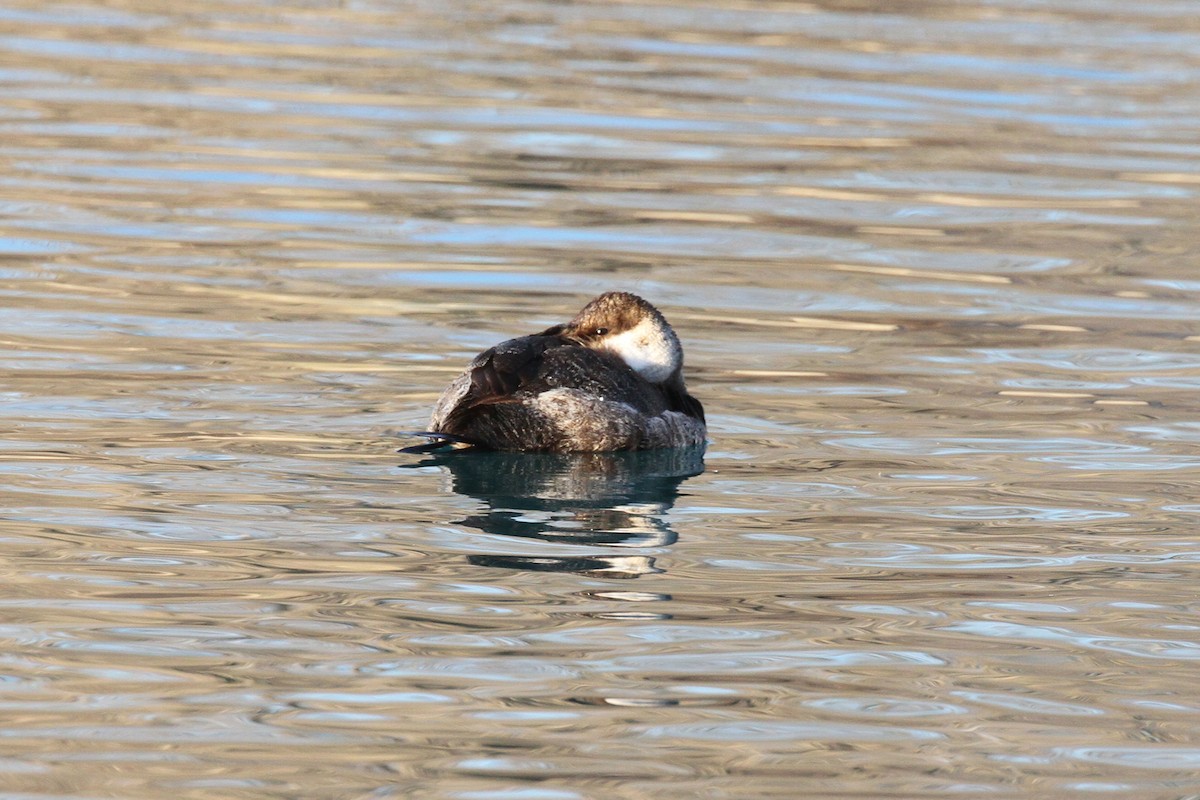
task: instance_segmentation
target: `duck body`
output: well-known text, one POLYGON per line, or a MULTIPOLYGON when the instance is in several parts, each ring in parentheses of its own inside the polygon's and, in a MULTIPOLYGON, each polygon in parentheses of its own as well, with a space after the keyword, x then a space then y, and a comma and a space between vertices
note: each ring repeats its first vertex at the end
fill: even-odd
POLYGON ((571 321, 536 334, 507 340, 481 353, 444 391, 432 412, 429 435, 453 446, 506 451, 555 452, 596 452, 699 446, 705 441, 706 428, 702 404, 688 393, 682 378, 682 349, 676 336, 657 309, 639 297, 625 293, 608 293, 593 300, 571 321))

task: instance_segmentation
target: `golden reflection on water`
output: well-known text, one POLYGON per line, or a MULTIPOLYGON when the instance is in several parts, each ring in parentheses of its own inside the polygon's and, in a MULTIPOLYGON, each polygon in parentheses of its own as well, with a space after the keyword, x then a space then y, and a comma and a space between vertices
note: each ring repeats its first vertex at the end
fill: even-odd
POLYGON ((1195 242, 1199 35, 1192 3, 963 2, 823 3, 345 3, 171 4, 14 2, 0 10, 0 415, 0 539, 4 542, 0 786, 15 797, 273 797, 636 798, 975 795, 1181 797, 1199 793, 1196 579, 1198 322, 1195 242), (712 441, 700 464, 675 457, 430 462, 396 455, 396 431, 420 427, 441 387, 481 348, 568 318, 590 295, 616 287, 642 293, 664 309, 686 342, 689 382, 709 412, 712 441))

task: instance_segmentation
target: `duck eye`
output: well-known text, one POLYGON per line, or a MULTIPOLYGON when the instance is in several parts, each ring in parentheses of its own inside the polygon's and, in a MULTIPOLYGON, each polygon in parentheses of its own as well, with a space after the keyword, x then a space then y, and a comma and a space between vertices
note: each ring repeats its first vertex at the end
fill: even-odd
POLYGON ((599 327, 593 330, 594 335, 598 336, 602 336, 606 335, 609 331, 609 329, 605 327, 599 327))

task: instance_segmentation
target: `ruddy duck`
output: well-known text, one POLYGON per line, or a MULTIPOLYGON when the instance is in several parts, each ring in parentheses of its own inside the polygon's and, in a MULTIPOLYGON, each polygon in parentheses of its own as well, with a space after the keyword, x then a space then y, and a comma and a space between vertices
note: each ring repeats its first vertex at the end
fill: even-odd
POLYGON ((606 292, 588 303, 572 320, 535 334, 505 341, 477 356, 466 371, 453 380, 434 407, 428 432, 420 433, 434 440, 401 452, 426 452, 453 447, 509 451, 590 452, 657 449, 699 445, 705 441, 706 427, 702 404, 687 392, 682 373, 683 352, 678 337, 661 313, 643 298, 624 292, 606 292))

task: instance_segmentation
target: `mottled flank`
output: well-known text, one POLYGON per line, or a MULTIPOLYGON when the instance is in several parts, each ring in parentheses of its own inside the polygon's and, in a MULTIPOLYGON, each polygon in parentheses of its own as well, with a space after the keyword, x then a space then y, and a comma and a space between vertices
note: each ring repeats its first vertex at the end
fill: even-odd
POLYGON ((702 404, 688 393, 682 377, 683 350, 673 330, 656 308, 636 295, 614 292, 597 297, 569 322, 536 334, 506 341, 478 355, 467 370, 451 382, 435 406, 430 423, 431 432, 450 434, 481 448, 514 451, 591 452, 669 448, 698 445, 705 441, 706 429, 702 404))

